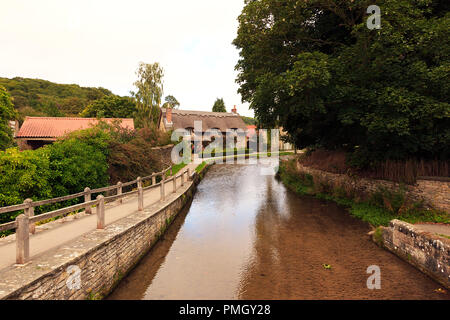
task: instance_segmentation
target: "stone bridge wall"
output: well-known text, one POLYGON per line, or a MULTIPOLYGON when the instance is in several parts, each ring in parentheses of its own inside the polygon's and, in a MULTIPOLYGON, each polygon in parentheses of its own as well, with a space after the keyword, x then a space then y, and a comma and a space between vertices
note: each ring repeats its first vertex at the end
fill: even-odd
POLYGON ((374 236, 374 240, 409 263, 413 265, 449 289, 450 289, 450 240, 443 237, 439 237, 430 233, 419 230, 412 225, 402 221, 396 220, 392 220, 389 227, 380 227, 381 233, 376 232, 374 236))

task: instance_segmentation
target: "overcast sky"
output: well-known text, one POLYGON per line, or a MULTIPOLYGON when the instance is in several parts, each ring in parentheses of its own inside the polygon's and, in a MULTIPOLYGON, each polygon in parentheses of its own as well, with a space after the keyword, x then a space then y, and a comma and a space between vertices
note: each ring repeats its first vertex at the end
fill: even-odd
POLYGON ((128 95, 136 78, 135 71, 140 61, 148 63, 159 62, 165 70, 164 85, 164 95, 175 95, 181 104, 181 109, 210 111, 216 98, 223 97, 228 111, 236 104, 241 115, 253 116, 253 111, 248 110, 248 104, 242 104, 240 96, 237 92, 238 86, 235 82, 236 74, 234 68, 238 58, 238 51, 231 43, 236 35, 238 23, 237 18, 243 7, 244 0, 120 0, 96 0, 14 1, 0 0, 0 76, 11 78, 16 76, 43 79, 61 83, 74 83, 83 86, 104 87, 119 95, 128 95))

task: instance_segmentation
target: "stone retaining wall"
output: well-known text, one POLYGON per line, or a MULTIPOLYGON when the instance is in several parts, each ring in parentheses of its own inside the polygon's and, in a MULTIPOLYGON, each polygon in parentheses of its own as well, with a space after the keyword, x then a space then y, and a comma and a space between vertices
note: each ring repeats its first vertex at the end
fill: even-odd
POLYGON ((157 241, 178 213, 192 198, 200 178, 195 172, 193 176, 194 182, 185 184, 182 194, 172 194, 167 196, 167 202, 159 202, 149 207, 145 208, 144 212, 137 212, 108 226, 103 230, 96 230, 85 235, 69 244, 45 253, 24 266, 12 266, 0 273, 0 299, 101 299, 114 289, 120 280, 132 269, 157 241), (80 270, 81 289, 69 288, 68 283, 76 284, 76 269, 80 270))
POLYGON ((152 150, 157 156, 158 157, 158 161, 162 164, 164 168, 173 165, 171 157, 171 153, 174 146, 175 145, 171 144, 170 145, 159 147, 153 147, 152 150))
MULTIPOLYGON (((312 175, 315 180, 326 181, 335 188, 339 187, 346 189, 350 189, 355 192, 356 196, 362 198, 366 198, 383 188, 395 192, 400 190, 400 184, 385 180, 377 180, 357 177, 344 174, 337 174, 310 168, 302 165, 297 162, 297 171, 312 175)), ((428 180, 420 180, 414 185, 402 185, 406 190, 405 196, 409 201, 414 202, 423 201, 424 205, 428 207, 450 212, 450 181, 435 181, 427 179, 428 180)))
POLYGON ((392 220, 389 227, 382 227, 374 234, 374 240, 409 263, 413 265, 440 283, 450 290, 450 239, 442 237, 423 231, 419 230, 412 225, 402 221, 396 220, 392 220))

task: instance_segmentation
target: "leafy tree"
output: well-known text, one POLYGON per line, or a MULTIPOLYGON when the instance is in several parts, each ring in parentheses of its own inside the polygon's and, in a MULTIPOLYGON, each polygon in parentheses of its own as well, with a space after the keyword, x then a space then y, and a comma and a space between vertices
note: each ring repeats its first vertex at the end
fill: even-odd
POLYGON ((80 116, 85 117, 95 117, 118 118, 133 118, 137 111, 136 103, 134 99, 130 97, 122 97, 114 95, 109 95, 111 96, 106 96, 89 104, 80 114, 80 116))
POLYGON ((243 100, 249 102, 259 121, 265 125, 274 124, 279 116, 281 126, 290 134, 297 146, 304 147, 315 145, 331 149, 343 149, 352 153, 356 164, 363 166, 385 159, 403 159, 412 157, 449 159, 450 153, 450 106, 448 98, 450 94, 450 43, 448 33, 450 26, 449 2, 442 0, 380 0, 375 2, 381 9, 381 29, 370 30, 366 24, 368 16, 367 9, 374 1, 349 1, 315 0, 305 1, 247 0, 239 21, 238 37, 233 42, 240 51, 240 59, 236 67, 239 72, 237 80, 243 100))
POLYGON ((163 105, 163 108, 177 108, 181 105, 180 104, 176 98, 174 96, 170 95, 165 98, 165 102, 166 101, 163 105))
POLYGON ((137 127, 143 127, 147 128, 155 126, 158 118, 163 92, 163 70, 157 62, 153 64, 148 64, 140 62, 136 74, 138 78, 134 84, 138 91, 131 94, 136 98, 137 104, 136 123, 137 127))
POLYGON ((16 116, 16 113, 13 106, 12 100, 9 94, 4 87, 0 86, 0 150, 3 150, 13 145, 13 134, 9 124, 9 120, 14 120, 16 116))
POLYGON ((226 112, 226 109, 225 104, 223 98, 217 98, 213 106, 212 111, 213 112, 226 112))

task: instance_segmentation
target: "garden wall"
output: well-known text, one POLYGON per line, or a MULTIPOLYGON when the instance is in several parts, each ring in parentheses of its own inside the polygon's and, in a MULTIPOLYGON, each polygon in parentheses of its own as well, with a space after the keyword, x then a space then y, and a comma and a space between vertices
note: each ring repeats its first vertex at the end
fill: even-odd
POLYGON ((157 154, 159 158, 161 163, 162 163, 164 168, 171 166, 173 163, 171 159, 171 153, 174 146, 173 144, 165 146, 160 147, 156 147, 152 148, 152 152, 153 151, 157 154))
MULTIPOLYGON (((296 162, 297 169, 299 173, 306 173, 311 175, 315 180, 322 181, 326 181, 334 188, 350 189, 355 192, 357 197, 367 199, 372 194, 378 191, 382 188, 395 192, 400 189, 400 184, 385 180, 377 180, 357 177, 344 174, 337 174, 310 168, 296 162)), ((412 202, 418 202, 423 201, 424 205, 428 207, 450 212, 450 181, 440 181, 428 179, 419 180, 415 185, 404 185, 405 189, 405 195, 408 200, 412 202)))

